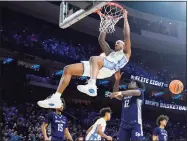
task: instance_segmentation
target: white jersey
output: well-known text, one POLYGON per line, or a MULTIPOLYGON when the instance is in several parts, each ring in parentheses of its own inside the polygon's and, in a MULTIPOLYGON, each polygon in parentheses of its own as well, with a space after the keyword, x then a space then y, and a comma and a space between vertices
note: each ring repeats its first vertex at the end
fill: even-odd
MULTIPOLYGON (((114 73, 118 71, 125 66, 128 62, 128 60, 125 55, 123 51, 124 50, 119 50, 121 51, 118 51, 114 52, 116 51, 111 52, 107 57, 103 52, 100 56, 104 57, 103 66, 99 71, 97 77, 97 79, 102 79, 111 77, 114 73)), ((90 71, 91 67, 89 61, 80 61, 83 63, 84 67, 84 71, 82 76, 86 76, 90 77, 90 71)))
POLYGON ((118 71, 125 66, 128 62, 128 60, 125 55, 123 51, 124 50, 119 50, 121 51, 115 51, 111 52, 107 57, 103 52, 100 56, 102 56, 106 59, 104 59, 103 67, 105 67, 111 70, 118 71))
POLYGON ((86 137, 86 139, 84 140, 89 141, 95 141, 99 140, 97 141, 101 140, 101 136, 97 133, 98 129, 97 129, 99 124, 100 125, 102 126, 102 132, 104 132, 106 127, 106 120, 105 122, 104 118, 101 118, 97 120, 92 127, 91 131, 90 131, 86 137))

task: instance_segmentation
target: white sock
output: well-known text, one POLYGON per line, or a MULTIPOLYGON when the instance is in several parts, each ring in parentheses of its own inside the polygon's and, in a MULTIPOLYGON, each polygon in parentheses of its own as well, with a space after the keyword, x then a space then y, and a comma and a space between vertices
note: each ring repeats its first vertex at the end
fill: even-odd
POLYGON ((57 92, 56 91, 55 96, 60 97, 61 97, 61 93, 57 92))
POLYGON ((92 85, 96 85, 96 79, 92 79, 90 78, 88 82, 88 83, 92 85))

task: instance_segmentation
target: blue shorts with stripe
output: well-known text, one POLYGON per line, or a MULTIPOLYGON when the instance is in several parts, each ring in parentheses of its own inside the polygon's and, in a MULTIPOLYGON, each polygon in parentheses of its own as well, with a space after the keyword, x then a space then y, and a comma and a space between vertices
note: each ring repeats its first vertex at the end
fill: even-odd
POLYGON ((130 141, 128 140, 135 141, 142 141, 143 139, 143 134, 142 127, 141 125, 136 123, 134 124, 128 124, 124 123, 124 125, 120 125, 120 127, 117 138, 117 141, 130 141))

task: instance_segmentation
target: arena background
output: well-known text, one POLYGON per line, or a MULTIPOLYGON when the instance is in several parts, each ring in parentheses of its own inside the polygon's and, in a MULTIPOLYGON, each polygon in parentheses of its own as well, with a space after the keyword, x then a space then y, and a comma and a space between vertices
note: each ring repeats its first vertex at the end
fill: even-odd
MULTIPOLYGON (((60 2, 0 2, 0 34, 1 38, 0 45, 0 94, 1 112, 4 117, 0 119, 1 127, 1 139, 5 140, 9 138, 9 134, 15 133, 16 130, 23 140, 37 140, 42 139, 41 131, 40 129, 42 118, 47 111, 40 108, 36 105, 37 101, 46 97, 54 92, 57 86, 65 65, 78 62, 82 60, 88 60, 90 56, 102 53, 97 41, 99 22, 99 17, 94 14, 91 15, 72 26, 64 30, 58 27, 59 9, 60 2)), ((169 115, 170 120, 167 129, 170 140, 187 140, 187 114, 187 99, 186 40, 186 4, 182 2, 122 2, 130 13, 129 22, 131 30, 132 52, 132 56, 130 61, 127 66, 123 69, 124 73, 120 88, 121 90, 125 89, 126 85, 132 77, 142 80, 146 85, 145 100, 142 114, 144 125, 144 134, 146 140, 150 140, 153 128, 156 127, 155 122, 156 118, 161 114, 169 115), (176 78, 184 83, 184 89, 182 93, 175 95, 170 92, 168 88, 169 83, 176 78), (155 85, 153 81, 157 82, 164 85, 155 85)), ((121 110, 121 103, 117 100, 110 100, 104 96, 107 91, 112 91, 113 81, 113 77, 108 79, 96 81, 99 88, 98 97, 92 98, 84 95, 77 91, 76 86, 86 82, 87 77, 74 77, 70 84, 63 95, 67 103, 65 114, 70 121, 70 131, 74 139, 85 136, 85 131, 90 125, 100 108, 107 106, 111 107, 113 111, 113 118, 107 128, 107 133, 115 137, 118 131, 119 121, 121 110)), ((114 41, 122 37, 122 20, 117 25, 116 34, 107 36, 108 42, 113 46, 114 41)))

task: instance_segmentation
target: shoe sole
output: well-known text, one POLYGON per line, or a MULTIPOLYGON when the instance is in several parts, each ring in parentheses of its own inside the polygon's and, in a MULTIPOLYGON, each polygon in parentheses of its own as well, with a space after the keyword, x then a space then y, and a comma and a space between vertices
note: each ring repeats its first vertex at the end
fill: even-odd
POLYGON ((55 106, 57 105, 51 106, 47 105, 39 101, 37 103, 40 107, 45 108, 49 108, 56 109, 62 107, 60 106, 55 106))
POLYGON ((84 92, 80 90, 79 86, 77 86, 77 89, 81 92, 87 95, 92 97, 96 97, 97 95, 97 93, 91 95, 91 93, 84 92))
POLYGON ((96 94, 92 95, 89 93, 90 94, 86 93, 83 93, 85 94, 92 97, 96 97, 98 95, 96 94))

